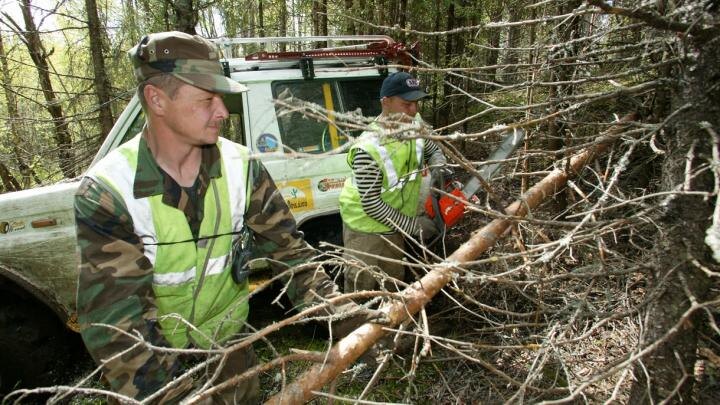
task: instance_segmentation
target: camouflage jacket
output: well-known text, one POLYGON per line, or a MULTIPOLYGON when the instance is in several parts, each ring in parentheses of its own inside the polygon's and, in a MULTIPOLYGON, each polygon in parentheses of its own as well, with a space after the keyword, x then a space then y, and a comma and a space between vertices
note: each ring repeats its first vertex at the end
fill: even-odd
MULTIPOLYGON (((132 220, 121 199, 101 184, 87 177, 82 181, 75 198, 75 210, 80 259, 77 307, 82 337, 92 357, 100 365, 114 391, 141 400, 161 388, 182 371, 182 358, 175 354, 155 352, 139 346, 132 336, 138 334, 155 346, 170 346, 158 329, 152 284, 153 267, 144 255, 143 245, 134 231, 132 220), (91 324, 113 325, 116 329, 91 324)), ((304 240, 288 207, 262 163, 252 159, 253 185, 244 221, 254 234, 255 256, 266 257, 291 266, 307 260, 316 253, 304 240)), ((203 217, 203 198, 211 179, 221 177, 220 152, 216 145, 203 147, 201 167, 196 184, 190 189, 182 188, 158 166, 143 139, 140 144, 133 194, 138 197, 162 194, 164 203, 183 211, 194 233, 203 217), (188 196, 188 190, 194 191, 197 196, 188 196)), ((318 300, 318 296, 331 297, 339 294, 336 286, 324 272, 295 273, 288 282, 287 294, 294 305, 302 306, 318 300)), ((186 384, 163 398, 176 397, 190 387, 186 384)))

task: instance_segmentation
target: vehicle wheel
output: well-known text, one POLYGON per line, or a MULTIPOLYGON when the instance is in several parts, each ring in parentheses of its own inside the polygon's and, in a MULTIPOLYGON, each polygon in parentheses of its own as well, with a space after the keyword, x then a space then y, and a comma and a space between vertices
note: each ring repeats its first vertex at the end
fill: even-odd
POLYGON ((68 331, 50 311, 43 307, 5 293, 0 302, 0 395, 3 396, 15 389, 42 386, 47 386, 65 382, 76 375, 78 363, 71 360, 81 360, 75 356, 83 357, 78 350, 79 337, 68 331))
MULTIPOLYGON (((343 245, 342 231, 343 227, 342 221, 339 215, 333 215, 315 219, 299 227, 304 233, 305 239, 310 245, 319 249, 325 252, 329 252, 335 249, 331 247, 320 247, 320 242, 327 242, 339 246, 343 245)), ((342 268, 334 265, 325 265, 324 268, 326 272, 338 285, 342 285, 342 268)), ((332 257, 329 255, 323 255, 318 259, 322 260, 332 257)))
MULTIPOLYGON (((337 245, 342 246, 342 221, 338 215, 319 218, 314 220, 301 226, 300 228, 304 233, 306 241, 314 247, 318 248, 321 241, 328 242, 337 245)), ((322 248, 325 250, 331 250, 331 248, 322 248)))

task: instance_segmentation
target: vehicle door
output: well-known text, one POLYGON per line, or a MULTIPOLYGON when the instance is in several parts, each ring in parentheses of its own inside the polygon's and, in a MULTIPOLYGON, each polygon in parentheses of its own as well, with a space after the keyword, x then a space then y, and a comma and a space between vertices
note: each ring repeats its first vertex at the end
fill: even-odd
POLYGON ((350 173, 350 168, 346 161, 346 152, 349 141, 360 133, 365 122, 358 120, 353 128, 342 124, 336 115, 353 113, 365 117, 376 117, 380 112, 379 91, 383 77, 378 76, 351 78, 329 78, 309 80, 278 80, 271 83, 272 98, 281 101, 274 104, 279 139, 272 133, 263 133, 255 137, 255 150, 262 152, 272 152, 280 148, 284 156, 283 162, 267 162, 266 165, 299 223, 309 218, 337 212, 339 194, 345 180, 350 173), (309 113, 310 109, 293 108, 300 102, 308 102, 320 107, 309 113))

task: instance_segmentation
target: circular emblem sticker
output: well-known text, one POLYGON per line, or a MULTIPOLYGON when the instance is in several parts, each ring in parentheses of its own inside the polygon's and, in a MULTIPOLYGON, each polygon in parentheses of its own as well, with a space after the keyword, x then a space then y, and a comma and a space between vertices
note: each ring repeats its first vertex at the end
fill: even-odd
POLYGON ((264 153, 277 151, 279 143, 276 137, 272 134, 268 133, 265 133, 260 135, 256 141, 256 147, 258 151, 264 153))

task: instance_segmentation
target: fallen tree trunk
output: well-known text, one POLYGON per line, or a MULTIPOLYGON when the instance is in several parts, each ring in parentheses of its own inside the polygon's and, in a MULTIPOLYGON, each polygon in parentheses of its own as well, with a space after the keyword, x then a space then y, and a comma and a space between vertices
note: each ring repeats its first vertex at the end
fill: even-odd
MULTIPOLYGON (((380 308, 388 314, 389 326, 394 327, 423 308, 451 279, 455 268, 476 258, 495 244, 514 221, 513 217, 522 217, 564 186, 570 177, 579 173, 581 169, 612 145, 624 126, 617 125, 598 138, 593 146, 583 150, 572 157, 568 165, 562 165, 563 169, 556 169, 504 210, 509 217, 496 219, 489 223, 451 254, 442 264, 411 285, 400 293, 401 299, 393 301, 380 308)), ((313 366, 279 393, 269 399, 265 404, 303 404, 317 395, 313 393, 331 381, 378 341, 385 333, 381 324, 365 323, 333 346, 327 356, 327 361, 313 366)), ((634 115, 627 115, 620 122, 627 122, 634 119, 634 115)))

